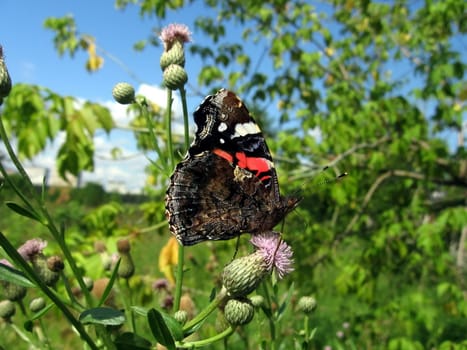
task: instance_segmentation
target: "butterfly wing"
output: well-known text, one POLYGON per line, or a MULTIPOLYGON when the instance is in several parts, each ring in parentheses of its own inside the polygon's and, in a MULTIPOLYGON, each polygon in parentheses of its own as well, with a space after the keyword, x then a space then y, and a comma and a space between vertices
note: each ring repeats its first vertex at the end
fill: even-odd
POLYGON ((268 192, 264 190, 264 185, 256 176, 242 168, 234 166, 224 159, 211 152, 205 152, 196 156, 188 158, 179 163, 171 179, 166 198, 166 211, 170 230, 183 245, 192 245, 207 240, 227 240, 246 232, 255 233, 271 229, 290 211, 294 208, 298 200, 292 200, 281 198, 280 202, 270 201, 268 192))
POLYGON ((166 213, 171 231, 183 245, 192 245, 205 240, 227 240, 246 232, 254 233, 270 230, 289 212, 297 205, 299 198, 285 198, 280 195, 277 177, 271 155, 260 129, 241 100, 232 92, 223 89, 214 95, 206 98, 194 113, 194 117, 197 128, 194 140, 185 159, 178 164, 170 182, 166 197, 166 213))

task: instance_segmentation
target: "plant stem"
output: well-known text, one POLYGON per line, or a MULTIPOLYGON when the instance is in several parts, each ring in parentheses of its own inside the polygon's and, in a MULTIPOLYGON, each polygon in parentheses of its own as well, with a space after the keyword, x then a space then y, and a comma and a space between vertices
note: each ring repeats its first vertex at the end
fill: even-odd
POLYGON ((220 304, 225 298, 227 295, 226 291, 223 287, 220 292, 217 295, 206 308, 201 311, 197 316, 188 322, 184 325, 183 330, 184 333, 188 332, 192 328, 201 322, 211 314, 220 304))
MULTIPOLYGON (((35 201, 39 208, 39 214, 28 199, 15 185, 13 188, 20 197, 25 205, 27 205, 40 220, 41 224, 47 227, 55 240, 59 245, 74 275, 77 280, 84 295, 88 306, 92 306, 93 302, 91 295, 84 282, 81 272, 78 268, 72 255, 65 243, 64 235, 59 232, 52 219, 43 201, 41 196, 39 196, 27 173, 17 157, 12 147, 4 127, 3 121, 0 114, 0 136, 7 150, 9 156, 25 183, 32 197, 35 201)), ((1 172, 10 184, 14 185, 6 172, 0 165, 1 172)))
POLYGON ((88 334, 81 323, 77 320, 71 312, 62 301, 37 275, 32 268, 22 257, 11 244, 5 236, 0 231, 0 244, 11 259, 19 266, 29 279, 33 281, 42 291, 61 311, 68 320, 75 328, 82 338, 89 346, 92 350, 98 350, 98 348, 88 334))
POLYGON ((215 336, 198 341, 189 342, 183 343, 178 343, 176 344, 177 348, 190 348, 188 349, 200 348, 230 336, 236 330, 231 326, 230 326, 220 333, 215 335, 215 336))

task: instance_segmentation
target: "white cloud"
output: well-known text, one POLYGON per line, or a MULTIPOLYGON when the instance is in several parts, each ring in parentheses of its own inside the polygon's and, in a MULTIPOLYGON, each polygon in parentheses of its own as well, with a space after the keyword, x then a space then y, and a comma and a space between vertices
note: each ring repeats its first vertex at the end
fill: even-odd
MULTIPOLYGON (((117 130, 108 134, 99 131, 94 137, 95 155, 95 168, 93 172, 83 172, 82 177, 83 183, 90 182, 96 182, 101 184, 108 190, 118 190, 125 193, 140 193, 146 181, 145 167, 150 163, 146 156, 136 149, 136 142, 131 131, 117 130), (112 160, 111 151, 118 147, 121 151, 121 160, 112 160)), ((55 159, 59 148, 65 139, 65 135, 62 131, 54 141, 46 147, 45 151, 36 156, 32 161, 23 162, 33 177, 35 183, 42 183, 42 178, 47 168, 49 172, 49 184, 57 183, 64 184, 58 178, 55 159)), ((131 116, 127 115, 127 106, 121 105, 113 101, 105 101, 100 103, 111 110, 112 117, 118 126, 128 126, 131 116)), ((155 103, 165 107, 166 101, 166 90, 156 87, 143 84, 137 88, 137 94, 143 95, 155 103)), ((174 93, 173 98, 174 133, 183 133, 183 126, 181 120, 182 110, 179 96, 174 93)))

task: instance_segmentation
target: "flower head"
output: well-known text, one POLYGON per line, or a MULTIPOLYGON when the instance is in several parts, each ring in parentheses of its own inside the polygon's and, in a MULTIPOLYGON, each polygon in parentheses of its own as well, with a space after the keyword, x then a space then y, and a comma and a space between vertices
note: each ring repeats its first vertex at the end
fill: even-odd
POLYGON ((0 264, 1 264, 8 267, 13 268, 13 266, 8 260, 4 259, 0 259, 0 264))
POLYGON ((26 241, 23 245, 18 248, 18 253, 27 261, 31 261, 38 255, 42 254, 43 250, 47 245, 47 241, 46 241, 39 239, 33 239, 26 241))
POLYGON ((269 270, 275 269, 279 278, 283 278, 287 274, 293 271, 292 249, 288 246, 286 242, 282 240, 279 233, 272 231, 259 234, 253 236, 250 242, 256 247, 258 252, 262 255, 269 270))
POLYGON ((169 50, 173 43, 177 41, 181 43, 191 42, 191 33, 186 25, 182 24, 173 23, 170 24, 161 31, 160 38, 163 43, 166 50, 169 50))

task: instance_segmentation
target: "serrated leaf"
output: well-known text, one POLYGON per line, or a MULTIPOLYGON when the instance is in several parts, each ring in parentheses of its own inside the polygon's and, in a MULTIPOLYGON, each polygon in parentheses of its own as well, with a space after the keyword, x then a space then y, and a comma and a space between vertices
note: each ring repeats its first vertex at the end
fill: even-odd
POLYGON ((127 332, 118 336, 115 340, 115 344, 118 350, 126 350, 130 349, 135 350, 142 350, 151 349, 151 342, 146 339, 133 333, 127 332))
POLYGON ((173 337, 169 330, 168 326, 167 326, 161 313, 155 309, 150 309, 147 316, 149 325, 152 333, 154 337, 160 344, 165 346, 170 350, 176 350, 175 345, 173 337))
POLYGON ((6 205, 12 210, 18 214, 32 219, 39 222, 41 221, 39 217, 34 213, 27 209, 21 206, 16 203, 12 202, 6 202, 6 205))
POLYGON ((97 307, 99 308, 88 309, 81 313, 79 317, 79 321, 84 324, 89 324, 116 325, 122 325, 125 321, 125 316, 123 312, 119 310, 103 307, 97 307))
POLYGON ((1 264, 0 265, 0 280, 1 280, 14 284, 29 288, 33 288, 36 286, 20 271, 5 265, 1 264))

